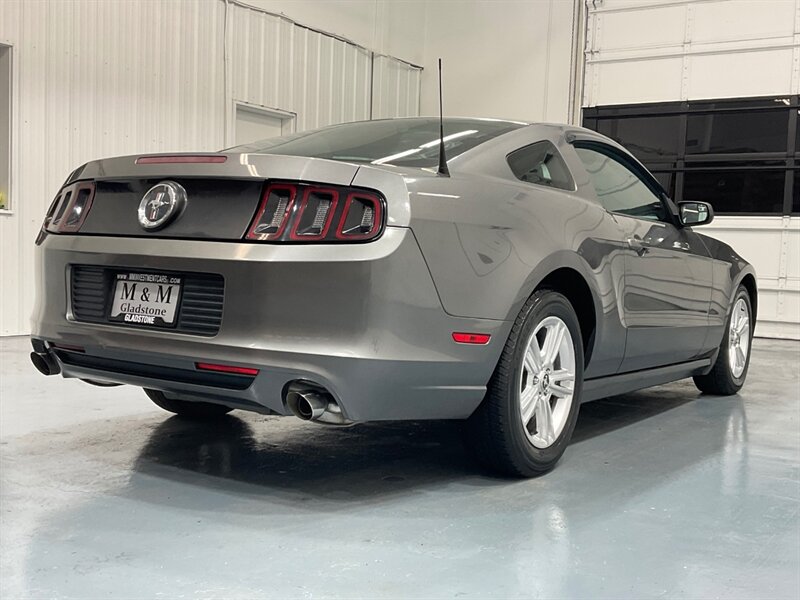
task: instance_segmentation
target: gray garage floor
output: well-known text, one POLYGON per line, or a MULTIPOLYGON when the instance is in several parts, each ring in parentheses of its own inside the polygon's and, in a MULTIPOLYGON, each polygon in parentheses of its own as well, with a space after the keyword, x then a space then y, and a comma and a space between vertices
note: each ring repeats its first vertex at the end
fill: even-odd
POLYGON ((572 446, 555 472, 533 481, 509 481, 490 477, 475 469, 462 449, 456 425, 449 423, 374 424, 336 431, 285 419, 238 413, 213 427, 185 424, 159 411, 135 388, 102 389, 36 374, 27 362, 27 339, 0 339, 0 444, 1 462, 0 597, 326 598, 331 597, 497 598, 542 597, 798 598, 800 583, 800 344, 757 339, 748 385, 738 397, 701 397, 689 381, 583 406, 572 446))

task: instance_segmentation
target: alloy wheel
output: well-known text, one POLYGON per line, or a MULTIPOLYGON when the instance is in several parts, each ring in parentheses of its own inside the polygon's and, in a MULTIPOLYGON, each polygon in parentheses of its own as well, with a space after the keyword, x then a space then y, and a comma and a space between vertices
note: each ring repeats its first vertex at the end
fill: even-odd
POLYGON ((575 376, 575 351, 572 337, 566 324, 559 317, 549 316, 544 319, 536 326, 527 343, 520 372, 519 391, 519 408, 524 429, 529 441, 537 448, 547 448, 557 440, 566 425, 573 400, 575 376))
POLYGON ((745 368, 750 345, 750 320, 748 307, 744 299, 739 298, 734 305, 729 326, 729 336, 728 334, 729 346, 728 357, 730 370, 733 377, 737 379, 741 377, 745 368))

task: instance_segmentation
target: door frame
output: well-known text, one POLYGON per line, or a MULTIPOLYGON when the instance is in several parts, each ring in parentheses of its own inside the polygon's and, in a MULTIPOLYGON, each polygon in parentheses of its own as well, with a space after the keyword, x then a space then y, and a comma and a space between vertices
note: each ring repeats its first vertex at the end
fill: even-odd
POLYGON ((227 120, 225 147, 231 147, 236 145, 235 136, 237 111, 242 110, 280 119, 283 127, 284 122, 289 121, 290 125, 290 134, 296 132, 298 113, 282 109, 255 104, 249 102, 233 99, 227 120))
POLYGON ((13 215, 16 208, 16 185, 18 181, 17 164, 16 160, 18 139, 17 120, 19 86, 17 69, 15 64, 16 60, 16 48, 10 41, 0 38, 0 48, 8 52, 9 70, 7 81, 0 82, 8 84, 9 94, 8 114, 0 116, 0 118, 8 118, 8 155, 4 161, 8 179, 7 199, 5 208, 0 208, 0 215, 13 215))

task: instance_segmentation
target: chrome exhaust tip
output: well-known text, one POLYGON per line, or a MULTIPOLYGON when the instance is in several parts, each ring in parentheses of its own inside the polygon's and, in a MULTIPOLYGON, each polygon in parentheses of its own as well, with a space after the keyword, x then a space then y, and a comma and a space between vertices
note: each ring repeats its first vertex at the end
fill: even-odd
POLYGON ((302 420, 311 421, 333 425, 348 425, 353 423, 345 418, 338 404, 331 394, 324 389, 312 384, 296 380, 289 385, 285 394, 285 403, 291 413, 302 420))
POLYGON ((60 373, 60 367, 50 354, 44 353, 31 352, 30 357, 32 363, 37 370, 44 375, 48 376, 60 373))
POLYGON ((322 395, 312 392, 290 392, 287 396, 287 404, 294 414, 299 418, 303 420, 317 420, 323 415, 329 402, 322 395))

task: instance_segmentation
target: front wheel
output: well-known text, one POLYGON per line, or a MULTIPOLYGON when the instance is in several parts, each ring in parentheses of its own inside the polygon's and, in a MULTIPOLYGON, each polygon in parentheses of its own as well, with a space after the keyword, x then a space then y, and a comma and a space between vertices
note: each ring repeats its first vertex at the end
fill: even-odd
POLYGON ((734 298, 727 323, 727 327, 721 343, 716 362, 708 374, 694 377, 694 381, 699 390, 705 393, 717 395, 732 395, 738 392, 744 384, 749 366, 751 345, 754 326, 750 297, 745 287, 740 285, 734 298))
POLYGON ((516 320, 488 388, 486 398, 468 422, 469 437, 479 459, 496 471, 515 476, 531 477, 551 470, 566 450, 577 420, 583 377, 583 349, 578 319, 570 302, 560 293, 550 290, 539 290, 527 301, 516 320))
POLYGON ((209 420, 221 417, 230 412, 232 408, 223 405, 198 401, 190 401, 173 398, 169 398, 161 391, 149 389, 144 389, 147 396, 158 406, 163 409, 186 419, 197 420, 209 420))

